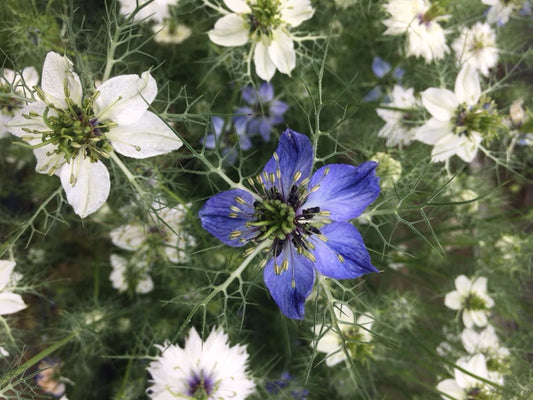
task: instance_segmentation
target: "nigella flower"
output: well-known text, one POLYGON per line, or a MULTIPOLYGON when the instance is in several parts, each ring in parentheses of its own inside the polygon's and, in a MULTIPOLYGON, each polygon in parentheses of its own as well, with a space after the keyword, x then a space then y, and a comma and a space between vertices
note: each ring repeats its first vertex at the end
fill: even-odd
POLYGON ((258 90, 248 86, 243 89, 242 94, 242 99, 250 106, 241 107, 236 110, 237 115, 234 119, 235 126, 241 127, 247 135, 253 136, 259 134, 261 135, 264 141, 268 142, 270 139, 270 133, 273 126, 284 122, 284 113, 290 108, 285 102, 275 99, 273 86, 269 82, 264 82, 258 90))
POLYGON ((478 22, 470 28, 462 28, 460 35, 452 44, 457 60, 461 64, 467 63, 479 70, 482 75, 488 76, 490 68, 494 67, 497 63, 498 59, 498 48, 496 42, 496 34, 489 24, 478 22))
POLYGON ((36 91, 41 100, 29 104, 20 111, 7 126, 11 133, 28 142, 33 148, 37 159, 36 172, 59 175, 68 200, 75 212, 83 218, 97 211, 107 199, 110 189, 110 176, 101 158, 110 158, 116 152, 128 157, 140 159, 167 153, 179 148, 182 144, 169 127, 155 114, 146 110, 157 94, 157 83, 148 71, 140 75, 121 75, 103 82, 93 94, 84 96, 79 76, 74 72, 72 63, 69 59, 54 52, 49 52, 44 61, 41 88, 36 91))
MULTIPOLYGON (((391 71, 391 64, 379 57, 374 57, 371 67, 373 72, 375 76, 381 80, 388 81, 389 72, 391 71)), ((363 99, 363 101, 369 102, 378 100, 382 98, 383 94, 383 89, 381 85, 377 85, 367 93, 363 99)), ((391 74, 393 80, 394 80, 400 83, 405 73, 405 70, 399 67, 395 67, 391 74)))
POLYGON ((369 254, 357 229, 348 221, 360 215, 366 207, 376 199, 380 191, 375 171, 377 164, 373 162, 365 162, 357 167, 341 164, 325 165, 310 176, 314 157, 312 144, 306 136, 288 129, 281 135, 278 147, 255 182, 250 178, 249 183, 260 193, 254 193, 241 189, 235 189, 220 193, 208 200, 199 213, 203 227, 225 244, 235 247, 243 246, 250 242, 258 243, 268 240, 271 245, 268 259, 264 268, 264 280, 272 296, 284 314, 291 318, 302 319, 304 315, 304 303, 311 291, 315 280, 315 270, 326 276, 338 279, 352 279, 366 273, 378 271, 371 264, 369 254))
POLYGON ((254 53, 253 57, 257 75, 262 79, 268 81, 272 78, 276 70, 289 75, 296 65, 296 55, 290 29, 298 26, 304 21, 311 18, 314 14, 314 10, 309 0, 224 0, 225 5, 232 11, 218 20, 212 30, 208 32, 209 38, 216 44, 228 47, 241 46, 252 40, 254 53))
POLYGON ((487 367, 489 371, 498 371, 502 372, 508 362, 510 352, 508 348, 501 346, 501 345, 493 327, 489 324, 484 330, 478 333, 474 330, 466 327, 461 334, 461 338, 463 345, 468 352, 473 355, 480 353, 485 356, 487 363, 487 367))
POLYGON ((237 142, 240 149, 244 151, 249 150, 252 146, 250 139, 245 132, 245 124, 240 121, 232 125, 232 121, 228 121, 215 115, 211 120, 213 131, 205 137, 204 144, 207 149, 214 149, 218 148, 229 164, 234 164, 238 156, 238 152, 236 148, 237 142))
POLYGON ((11 287, 15 285, 21 276, 13 271, 16 265, 16 261, 0 260, 0 315, 5 315, 15 313, 24 309, 27 307, 21 296, 12 292, 11 287))
POLYGON ((147 390, 149 397, 156 400, 192 399, 213 400, 243 400, 255 391, 255 384, 247 372, 248 354, 244 345, 236 345, 232 347, 228 344, 228 336, 220 329, 213 329, 207 339, 203 342, 195 329, 191 328, 183 348, 166 342, 163 346, 155 346, 163 353, 149 364, 148 371, 152 377, 152 385, 147 390))
POLYGON ((134 12, 138 7, 138 11, 134 17, 135 21, 152 20, 161 23, 165 19, 170 18, 169 6, 178 4, 178 0, 151 0, 153 1, 145 0, 119 0, 120 6, 120 13, 123 15, 128 16, 134 12))
POLYGON ((481 0, 483 4, 490 6, 487 12, 487 21, 492 24, 495 23, 499 26, 502 26, 506 24, 514 10, 518 9, 521 5, 522 1, 510 0, 481 0))
POLYGON ((392 91, 390 103, 381 104, 386 108, 377 108, 375 112, 387 123, 378 131, 378 136, 382 138, 386 138, 386 146, 406 146, 410 144, 414 138, 415 132, 413 128, 413 118, 412 113, 408 110, 415 110, 417 103, 414 94, 414 89, 410 88, 406 89, 399 85, 395 85, 392 91), (396 110, 391 108, 403 109, 404 111, 396 110))

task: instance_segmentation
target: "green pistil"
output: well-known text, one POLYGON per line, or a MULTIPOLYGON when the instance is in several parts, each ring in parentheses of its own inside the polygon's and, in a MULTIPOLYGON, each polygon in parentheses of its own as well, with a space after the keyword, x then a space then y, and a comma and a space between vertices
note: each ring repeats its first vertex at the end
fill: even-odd
POLYGON ((249 227, 256 227, 260 228, 260 233, 257 238, 258 241, 269 239, 276 239, 283 240, 296 229, 295 218, 295 211, 291 206, 279 200, 267 200, 258 204, 255 207, 256 221, 247 223, 249 227))
POLYGON ((280 5, 280 0, 257 0, 254 5, 248 2, 249 7, 252 9, 252 13, 248 15, 248 19, 250 35, 258 34, 260 36, 264 35, 269 36, 271 32, 279 26, 281 22, 281 16, 279 11, 280 5))
POLYGON ((486 308, 486 301, 477 296, 473 294, 470 294, 469 296, 465 298, 464 303, 464 308, 470 310, 485 310, 486 308))
POLYGON ((494 136, 496 130, 502 127, 501 119, 495 110, 493 102, 489 100, 485 101, 482 98, 477 104, 471 107, 463 105, 458 109, 454 118, 455 124, 455 133, 458 135, 464 135, 469 136, 472 131, 478 132, 486 138, 494 136))
POLYGON ((363 362, 367 360, 372 357, 373 344, 362 341, 363 336, 359 330, 350 328, 345 334, 346 342, 346 346, 352 358, 363 362))

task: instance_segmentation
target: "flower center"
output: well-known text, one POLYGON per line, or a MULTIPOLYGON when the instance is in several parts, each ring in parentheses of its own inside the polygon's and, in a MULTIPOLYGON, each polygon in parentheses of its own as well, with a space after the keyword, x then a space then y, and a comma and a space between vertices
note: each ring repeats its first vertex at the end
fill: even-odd
POLYGON ((281 21, 280 17, 281 17, 279 9, 280 7, 280 0, 258 0, 254 2, 248 1, 248 6, 252 9, 252 13, 247 16, 248 17, 249 29, 250 35, 254 35, 257 33, 258 36, 266 35, 266 36, 270 35, 271 31, 275 29, 280 25, 281 21))
POLYGON ((188 383, 187 395, 196 400, 207 400, 215 388, 215 384, 210 377, 205 377, 203 371, 198 374, 194 373, 192 377, 188 380, 187 385, 188 383))
POLYGON ((475 131, 484 134, 488 136, 492 135, 492 131, 501 125, 500 118, 495 110, 493 102, 489 100, 478 102, 476 105, 472 106, 463 105, 459 107, 454 117, 455 127, 455 133, 460 136, 464 135, 469 136, 471 131, 475 131))
POLYGON ((253 225, 260 227, 260 233, 257 240, 274 239, 284 240, 286 236, 292 233, 296 227, 295 218, 296 214, 292 206, 277 199, 271 199, 261 202, 256 202, 255 207, 256 222, 252 222, 253 225))
POLYGON ((490 400, 491 396, 485 393, 482 388, 479 387, 475 387, 467 391, 467 396, 466 400, 490 400))
POLYGON ((464 308, 470 310, 482 310, 486 309, 486 304, 485 300, 474 294, 470 294, 465 298, 464 303, 464 308))

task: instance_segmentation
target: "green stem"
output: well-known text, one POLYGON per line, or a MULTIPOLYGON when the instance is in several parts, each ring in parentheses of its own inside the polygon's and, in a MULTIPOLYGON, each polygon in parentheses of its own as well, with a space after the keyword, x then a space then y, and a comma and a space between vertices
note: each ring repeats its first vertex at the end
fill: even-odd
POLYGON ((110 153, 110 157, 122 171, 130 183, 137 191, 141 198, 145 196, 146 192, 141 188, 137 181, 135 177, 116 154, 115 152, 110 153))

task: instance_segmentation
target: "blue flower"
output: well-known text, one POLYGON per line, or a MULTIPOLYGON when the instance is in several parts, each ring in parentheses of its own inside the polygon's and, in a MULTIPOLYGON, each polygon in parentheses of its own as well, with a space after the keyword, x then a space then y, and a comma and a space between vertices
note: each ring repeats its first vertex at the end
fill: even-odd
POLYGON ((264 280, 273 298, 285 315, 291 318, 302 319, 304 315, 304 302, 311 292, 315 279, 315 271, 334 279, 351 279, 376 270, 371 264, 369 254, 357 229, 348 221, 359 216, 377 197, 380 191, 375 171, 377 162, 365 162, 357 167, 344 164, 332 164, 321 167, 311 176, 313 150, 311 141, 304 135, 288 129, 281 135, 278 147, 260 175, 255 180, 249 179, 257 193, 241 189, 235 189, 219 193, 208 200, 199 212, 203 228, 229 246, 239 247, 251 242, 257 243, 266 241, 270 243, 269 257, 264 268, 264 280))
POLYGON ((284 113, 288 110, 288 105, 284 102, 274 99, 274 90, 270 83, 265 82, 260 87, 258 91, 249 86, 244 88, 242 94, 242 99, 250 106, 241 107, 236 110, 237 115, 234 119, 235 126, 252 136, 260 134, 264 140, 268 142, 270 138, 270 133, 273 126, 284 122, 284 113))
MULTIPOLYGON (((381 58, 376 56, 373 60, 371 68, 375 76, 381 80, 385 81, 390 80, 387 76, 391 70, 391 64, 381 58)), ((381 85, 378 85, 373 88, 364 96, 363 101, 370 102, 380 100, 383 96, 383 89, 381 85)), ((403 77, 405 73, 405 70, 399 67, 395 67, 391 75, 394 81, 401 82, 403 77)))
POLYGON ((236 148, 237 141, 241 150, 245 151, 250 149, 252 145, 250 140, 246 135, 243 130, 236 125, 233 131, 231 122, 226 122, 222 117, 214 116, 211 121, 212 123, 214 133, 207 135, 204 140, 204 146, 209 149, 214 149, 218 147, 228 163, 230 164, 234 164, 238 155, 236 148))

